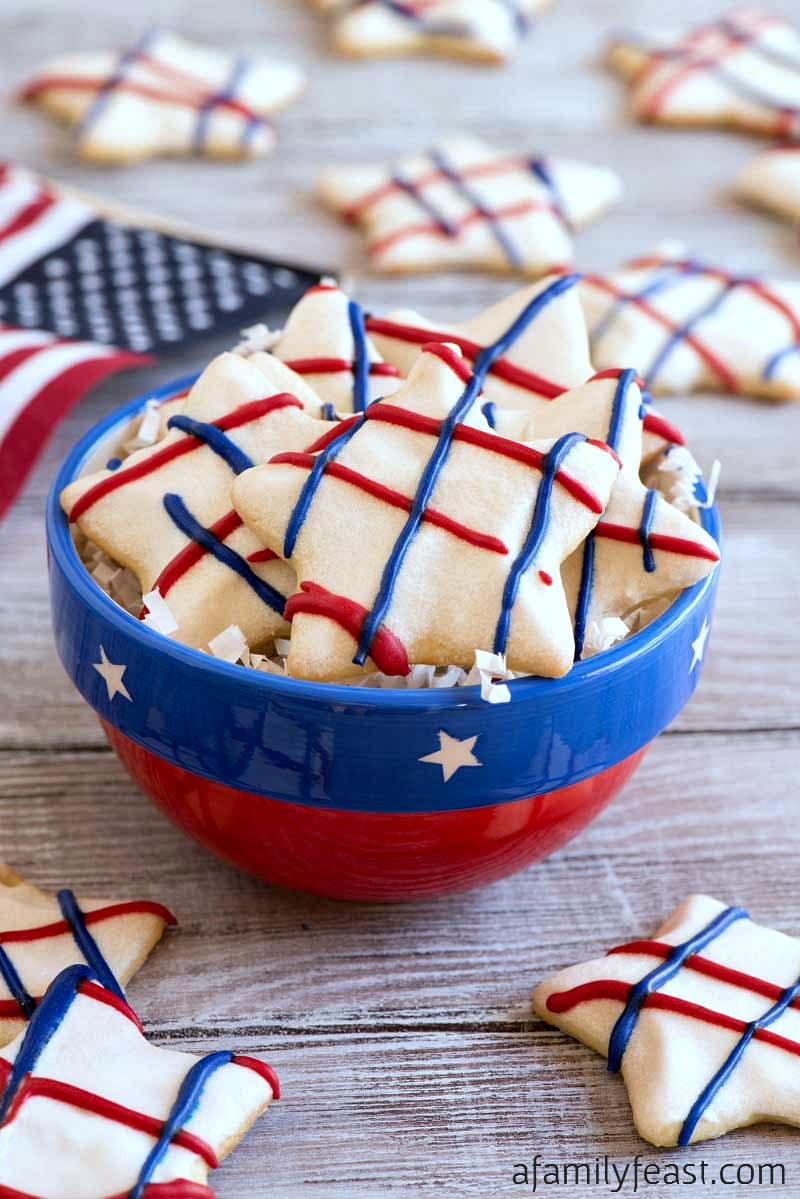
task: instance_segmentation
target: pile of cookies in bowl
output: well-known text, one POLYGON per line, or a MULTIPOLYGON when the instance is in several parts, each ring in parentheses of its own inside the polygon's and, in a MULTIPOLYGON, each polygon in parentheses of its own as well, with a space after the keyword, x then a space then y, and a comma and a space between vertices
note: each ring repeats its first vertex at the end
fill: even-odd
POLYGON ((339 895, 399 899, 469 885, 513 870, 560 845, 604 805, 694 689, 708 634, 719 558, 717 517, 683 437, 655 408, 633 369, 593 369, 576 276, 560 272, 528 285, 464 324, 438 327, 414 311, 371 317, 328 278, 305 294, 280 332, 257 326, 188 383, 137 401, 88 434, 63 466, 51 497, 49 531, 56 635, 62 659, 134 775, 183 826, 224 855, 271 879, 339 895), (503 836, 487 818, 500 811, 503 836))

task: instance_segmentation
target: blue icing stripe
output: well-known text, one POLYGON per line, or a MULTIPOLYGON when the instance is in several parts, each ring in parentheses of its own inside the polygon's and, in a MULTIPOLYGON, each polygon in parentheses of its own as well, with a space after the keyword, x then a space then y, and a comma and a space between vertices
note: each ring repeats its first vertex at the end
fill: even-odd
POLYGON ((192 515, 179 495, 174 493, 168 493, 163 498, 163 504, 169 516, 181 531, 192 541, 198 544, 218 561, 236 573, 255 593, 265 604, 278 614, 283 614, 287 598, 258 576, 243 557, 226 545, 192 515))
POLYGON ((348 305, 348 315, 354 343, 353 388, 353 412, 364 412, 369 402, 369 387, 370 365, 363 309, 355 301, 351 300, 348 305))
POLYGON ((183 1080, 172 1108, 164 1123, 158 1139, 146 1158, 135 1184, 128 1194, 127 1199, 142 1199, 146 1186, 151 1182, 158 1167, 167 1153, 174 1138, 191 1119, 197 1109, 208 1081, 214 1073, 232 1061, 233 1055, 225 1050, 210 1055, 195 1062, 183 1080))
POLYGON ((152 29, 145 33, 135 45, 121 55, 113 72, 97 91, 95 97, 81 121, 79 127, 79 135, 84 134, 88 129, 100 116, 115 88, 122 83, 129 67, 133 66, 138 58, 147 52, 151 44, 157 38, 158 30, 152 29))
POLYGON ((517 247, 507 233, 494 211, 486 206, 479 196, 447 161, 441 151, 435 150, 429 155, 436 166, 445 176, 460 196, 478 213, 487 221, 491 228, 495 238, 513 269, 522 269, 523 259, 517 247))
POLYGON ((79 986, 83 981, 95 979, 89 966, 75 965, 66 968, 53 980, 41 1002, 32 1015, 13 1065, 4 1094, 0 1100, 0 1126, 3 1123, 26 1076, 34 1070, 39 1059, 50 1041, 62 1023, 74 1000, 79 986))
POLYGON ((768 379, 773 378, 778 369, 785 359, 793 355, 800 353, 800 343, 797 343, 780 350, 771 356, 766 365, 763 372, 763 378, 768 379))
POLYGON ((231 470, 238 475, 254 465, 249 456, 242 450, 221 430, 212 424, 198 421, 183 414, 171 417, 167 423, 169 429, 175 428, 194 437, 203 443, 227 463, 231 470))
POLYGON ((652 489, 647 492, 644 504, 640 526, 638 531, 643 550, 643 567, 648 574, 656 571, 656 560, 650 542, 650 538, 659 499, 658 492, 652 489))
POLYGON ((570 229, 572 224, 568 219, 562 195, 546 162, 542 159, 531 159, 528 164, 530 171, 534 176, 545 188, 550 196, 552 206, 565 226, 570 229))
POLYGON ((26 989, 14 964, 2 945, 0 945, 0 974, 12 996, 26 1018, 30 1019, 36 1007, 35 1000, 26 989))
POLYGON ((73 892, 65 889, 59 892, 57 898, 62 915, 70 927, 76 944, 94 975, 104 987, 124 999, 124 994, 96 941, 89 931, 82 911, 73 892))
POLYGON ((492 401, 488 401, 481 406, 481 411, 485 418, 491 429, 496 430, 496 404, 492 401))
POLYGON ((690 267, 679 270, 672 264, 666 263, 659 266, 653 278, 637 293, 626 293, 616 298, 607 311, 594 326, 591 331, 591 338, 594 340, 604 335, 627 304, 633 301, 646 301, 665 291, 675 287, 688 275, 695 274, 701 269, 695 263, 690 267))
MULTIPOLYGON (((626 412, 626 403, 629 391, 636 379, 636 372, 630 368, 621 372, 617 381, 608 430, 605 440, 612 450, 618 453, 626 412)), ((643 419, 642 413, 639 419, 643 419)))
POLYGON ((726 1060, 704 1089, 689 1111, 678 1139, 678 1145, 684 1147, 689 1144, 699 1122, 715 1097, 733 1074, 757 1031, 768 1027, 777 1021, 800 994, 800 977, 795 983, 786 988, 774 1005, 759 1018, 749 1023, 741 1038, 726 1060))
POLYGON ((458 232, 457 226, 438 210, 428 198, 418 187, 414 182, 407 180, 397 172, 391 180, 397 188, 414 200, 439 229, 446 235, 450 237, 456 237, 458 232))
MULTIPOLYGON (((212 113, 221 103, 234 97, 251 65, 250 57, 241 54, 236 59, 228 82, 217 92, 210 95, 198 111, 197 121, 193 137, 193 146, 196 151, 201 150, 205 143, 212 113)), ((241 141, 246 144, 252 135, 253 129, 263 123, 254 113, 246 119, 241 141)))
POLYGON ((584 543, 581 575, 574 620, 575 661, 579 661, 583 653, 589 609, 590 608, 594 579, 596 548, 596 542, 594 530, 587 537, 584 543))
POLYGON ((570 432, 557 440, 542 461, 542 475, 537 492, 531 524, 524 543, 510 571, 504 588, 501 611, 496 628, 493 648, 495 653, 504 653, 507 645, 512 612, 523 577, 535 562, 548 532, 552 497, 556 476, 564 460, 575 447, 586 440, 584 435, 570 432))
POLYGON ((698 953, 719 937, 732 925, 740 920, 749 918, 748 913, 741 908, 727 908, 716 916, 712 921, 688 940, 674 947, 667 958, 657 967, 632 986, 626 1004, 611 1033, 608 1052, 608 1071, 615 1073, 621 1069, 623 1058, 636 1026, 642 1008, 648 996, 658 991, 679 973, 688 958, 698 953))
POLYGON ((495 362, 546 307, 556 298, 572 288, 580 280, 578 275, 560 277, 533 298, 512 324, 496 342, 480 351, 474 362, 473 373, 461 397, 442 423, 436 446, 424 469, 408 518, 398 537, 386 563, 373 607, 363 623, 357 652, 353 660, 356 665, 364 665, 376 633, 390 606, 401 567, 449 455, 454 429, 466 417, 480 393, 486 376, 495 362))
MULTIPOLYGON (((716 295, 699 309, 680 326, 670 333, 664 344, 655 357, 648 370, 643 374, 648 386, 652 384, 668 359, 675 350, 688 336, 692 335, 697 325, 717 311, 731 292, 746 280, 725 280, 716 295)), ((701 269, 693 263, 693 272, 701 269)))
MULTIPOLYGON (((486 376, 497 359, 503 356, 518 338, 550 303, 577 285, 581 275, 562 275, 535 296, 495 342, 481 350, 475 360, 471 378, 458 402, 442 423, 436 447, 423 472, 411 511, 386 564, 372 611, 364 621, 354 662, 361 665, 366 659, 376 632, 390 605, 400 568, 448 455, 454 429, 468 413, 481 391, 486 376)), ((284 540, 283 557, 290 560, 296 546, 297 539, 323 478, 328 463, 335 459, 363 425, 369 414, 368 408, 344 432, 317 455, 288 522, 284 540)))
MULTIPOLYGON (((581 577, 576 605, 574 624, 575 646, 575 661, 582 657, 594 581, 596 549, 595 535, 593 530, 584 541, 581 577)), ((627 410, 627 400, 630 389, 637 377, 636 372, 631 369, 626 369, 621 372, 618 378, 607 432, 605 440, 612 450, 618 451, 627 410)), ((644 416, 644 408, 640 406, 637 419, 642 420, 644 416)))
POLYGON ((283 558, 289 559, 293 554, 298 536, 323 477, 328 462, 333 461, 352 438, 357 430, 363 426, 366 415, 362 414, 354 423, 315 457, 314 464, 302 488, 297 502, 288 522, 284 540, 283 558))

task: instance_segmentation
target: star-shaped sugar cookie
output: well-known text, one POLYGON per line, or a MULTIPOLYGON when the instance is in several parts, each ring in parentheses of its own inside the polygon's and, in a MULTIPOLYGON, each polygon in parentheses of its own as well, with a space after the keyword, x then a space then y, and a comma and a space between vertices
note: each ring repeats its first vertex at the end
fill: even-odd
POLYGON ((717 20, 680 34, 622 35, 611 44, 610 63, 630 84, 632 109, 640 120, 683 125, 730 126, 771 136, 800 138, 800 32, 788 20, 750 7, 730 11, 717 20))
POLYGON ((331 168, 320 177, 317 188, 323 201, 337 213, 365 228, 372 265, 381 272, 402 273, 467 268, 539 276, 562 268, 573 259, 572 231, 586 224, 618 199, 621 189, 617 176, 608 169, 565 159, 549 159, 499 150, 475 137, 462 136, 442 140, 430 150, 389 163, 331 168))
POLYGON ((124 164, 164 155, 199 154, 221 158, 252 158, 271 151, 276 141, 268 116, 294 99, 305 85, 302 73, 295 66, 248 54, 232 54, 212 47, 197 45, 164 30, 153 30, 123 51, 89 51, 66 54, 51 61, 22 91, 21 98, 35 103, 76 130, 76 147, 80 158, 97 163, 124 164))
POLYGON ((283 618, 284 599, 294 587, 293 573, 253 536, 231 510, 230 495, 234 475, 285 450, 302 448, 289 412, 307 407, 316 414, 321 410, 318 398, 302 379, 272 355, 261 353, 245 358, 227 352, 214 360, 191 389, 183 411, 170 417, 165 438, 134 453, 115 470, 104 470, 80 478, 65 488, 60 501, 71 522, 118 563, 136 573, 145 596, 155 589, 167 604, 178 628, 168 629, 180 641, 202 649, 229 624, 238 624, 251 648, 262 647, 287 628, 283 618))
POLYGON ((585 275, 581 285, 581 296, 588 325, 595 365, 601 369, 624 365, 636 368, 648 389, 661 394, 682 394, 699 389, 748 394, 773 399, 800 399, 800 281, 784 281, 733 272, 689 257, 683 247, 669 244, 606 275, 585 275))
POLYGON ((589 437, 605 441, 623 463, 606 508, 598 524, 564 564, 562 577, 574 623, 576 659, 592 655, 609 646, 609 629, 622 633, 623 623, 632 628, 637 613, 671 601, 681 591, 708 575, 720 561, 717 543, 695 521, 668 502, 656 489, 645 487, 640 478, 643 428, 642 398, 634 370, 608 372, 555 400, 533 418, 530 435, 547 438, 554 430, 568 427, 589 437))
MULTIPOLYGON (((396 675, 407 675, 411 663, 471 665, 477 648, 506 655, 511 670, 554 676, 567 672, 573 657, 572 630, 560 575, 560 564, 587 535, 607 503, 620 463, 607 446, 573 433, 527 446, 492 433, 480 411, 480 386, 487 371, 506 346, 502 341, 484 350, 474 372, 454 348, 435 342, 426 347, 404 386, 389 399, 374 404, 309 445, 305 454, 283 454, 237 479, 233 493, 235 509, 266 545, 296 567, 299 589, 285 608, 293 623, 288 662, 290 675, 327 681, 373 669, 396 675)), ((570 281, 560 278, 533 300, 527 319, 535 319, 570 281)), ((316 424, 300 412, 292 413, 297 426, 316 424)))
POLYGON ((347 413, 360 412, 376 399, 391 395, 402 384, 398 368, 382 359, 365 328, 365 315, 360 305, 345 295, 335 283, 323 282, 306 293, 290 314, 279 338, 272 347, 272 353, 305 379, 327 407, 324 415, 331 417, 337 412, 347 413))
POLYGON ((800 225, 800 143, 786 142, 769 148, 750 160, 740 174, 735 185, 735 194, 750 205, 768 210, 796 225, 800 225))
POLYGON ((34 1199, 53 1197, 155 1199, 161 1195, 184 1199, 213 1199, 206 1183, 209 1173, 227 1156, 280 1091, 273 1070, 260 1060, 219 1051, 202 1058, 148 1044, 134 1011, 84 966, 71 966, 56 977, 24 1033, 0 1052, 0 1193, 34 1199))
POLYGON ((693 895, 681 904, 658 930, 654 940, 635 941, 610 951, 608 956, 565 969, 539 986, 533 995, 536 1014, 608 1057, 609 1071, 623 1073, 638 1133, 656 1146, 692 1144, 756 1122, 771 1121, 800 1125, 800 941, 752 922, 747 913, 703 895, 693 895))
POLYGON ((148 901, 118 901, 78 898, 69 890, 62 890, 55 897, 22 880, 15 872, 0 863, 0 1047, 18 1035, 23 1024, 29 1020, 53 978, 68 964, 87 963, 113 989, 125 984, 142 965, 166 928, 176 920, 164 906, 148 901))
MULTIPOLYGON (((424 343, 434 340, 455 344, 469 361, 473 363, 483 348, 501 338, 507 343, 503 356, 496 360, 484 378, 482 409, 491 426, 504 435, 525 440, 534 426, 537 414, 546 410, 550 402, 593 376, 586 324, 576 287, 565 289, 532 325, 519 320, 537 294, 551 286, 550 277, 515 292, 463 323, 435 324, 414 311, 400 310, 383 317, 369 316, 365 326, 381 354, 407 377, 424 343)), ((684 444, 680 431, 647 403, 645 407, 642 460, 645 464, 671 444, 684 444)))
POLYGON ((315 7, 334 16, 334 39, 336 48, 343 54, 362 57, 412 53, 432 53, 499 64, 513 55, 536 13, 547 7, 551 0, 311 0, 315 7))

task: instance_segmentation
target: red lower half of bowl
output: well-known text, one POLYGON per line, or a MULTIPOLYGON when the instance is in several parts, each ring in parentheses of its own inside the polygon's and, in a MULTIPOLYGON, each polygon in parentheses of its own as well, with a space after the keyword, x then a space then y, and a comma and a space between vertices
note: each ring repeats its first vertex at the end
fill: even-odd
POLYGON ((175 824, 214 853, 271 883, 344 900, 400 902, 458 892, 502 878, 546 857, 572 839, 609 803, 635 770, 647 747, 592 777, 548 793, 484 807, 436 813, 373 813, 304 805, 263 796, 205 779, 148 751, 106 722, 101 722, 113 748, 133 778, 175 824))

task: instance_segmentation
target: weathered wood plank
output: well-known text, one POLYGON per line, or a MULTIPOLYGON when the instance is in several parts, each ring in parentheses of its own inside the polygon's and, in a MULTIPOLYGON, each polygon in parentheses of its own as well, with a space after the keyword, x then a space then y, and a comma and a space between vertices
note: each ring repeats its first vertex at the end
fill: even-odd
POLYGON ((692 890, 705 890, 750 908, 768 923, 800 932, 795 897, 800 854, 800 828, 796 819, 796 738, 789 734, 675 735, 660 738, 621 797, 585 833, 548 861, 504 882, 464 896, 401 907, 340 904, 267 887, 223 865, 184 839, 137 791, 111 753, 0 753, 0 857, 45 886, 72 885, 89 893, 139 893, 169 902, 181 921, 132 993, 146 1018, 160 1030, 177 1035, 183 1023, 229 1035, 238 1029, 278 1027, 286 1036, 301 1032, 450 1027, 514 1027, 526 1016, 527 992, 536 976, 617 942, 648 933, 677 901, 692 890))

